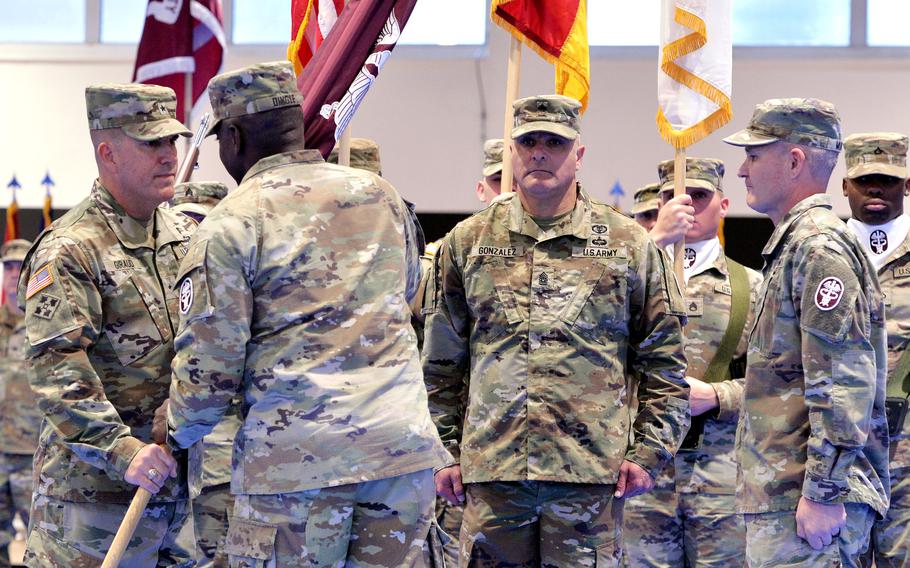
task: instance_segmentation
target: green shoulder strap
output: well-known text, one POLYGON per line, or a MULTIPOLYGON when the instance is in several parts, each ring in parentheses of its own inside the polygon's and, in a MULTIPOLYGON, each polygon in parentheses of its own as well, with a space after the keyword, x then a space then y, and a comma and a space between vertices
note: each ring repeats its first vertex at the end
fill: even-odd
POLYGON ((731 292, 731 312, 727 327, 719 346, 704 375, 703 380, 710 383, 719 382, 730 378, 730 364, 734 357, 736 348, 744 330, 750 304, 750 292, 748 279, 745 267, 727 257, 727 264, 730 276, 731 292))
POLYGON ((910 345, 906 346, 894 368, 889 375, 887 385, 887 397, 901 397, 905 398, 910 396, 910 345))

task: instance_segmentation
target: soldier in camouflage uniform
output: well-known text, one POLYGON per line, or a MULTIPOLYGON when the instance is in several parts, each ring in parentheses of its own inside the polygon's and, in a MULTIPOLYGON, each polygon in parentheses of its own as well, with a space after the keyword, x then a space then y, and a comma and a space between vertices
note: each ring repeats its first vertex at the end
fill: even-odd
POLYGON ((27 346, 23 314, 17 303, 17 286, 23 260, 32 243, 22 239, 14 239, 3 244, 0 248, 0 261, 3 265, 3 304, 0 308, 0 532, 0 566, 9 566, 8 547, 15 535, 13 520, 18 513, 24 523, 28 524, 32 492, 32 459, 36 449, 42 414, 36 406, 28 381, 25 352, 27 346))
MULTIPOLYGON (((364 138, 351 138, 349 160, 349 166, 353 168, 360 169, 382 176, 381 165, 378 145, 375 141, 364 138)), ((338 165, 339 147, 337 144, 332 150, 325 162, 338 165)))
POLYGON ((184 462, 179 463, 152 441, 153 413, 168 397, 178 301, 173 287, 195 223, 159 205, 172 197, 177 165, 176 138, 191 134, 175 118, 177 98, 171 89, 146 85, 97 85, 86 88, 88 117, 99 175, 89 196, 43 232, 25 259, 18 298, 25 311, 30 383, 45 417, 34 462, 34 497, 25 559, 29 566, 96 566, 105 555, 138 485, 154 493, 120 565, 134 567, 191 566, 191 553, 180 546, 176 538, 189 515, 184 462))
POLYGON ((633 197, 634 203, 631 211, 635 221, 647 231, 651 231, 657 221, 660 204, 660 183, 652 183, 644 186, 635 191, 633 197))
MULTIPOLYGON (((502 177, 504 144, 502 139, 487 139, 483 145, 484 161, 482 172, 482 178, 477 182, 476 191, 477 196, 480 202, 486 205, 492 202, 492 200, 501 195, 502 191, 501 185, 502 177)), ((514 181, 512 190, 514 190, 514 181)))
POLYGON ((910 218, 904 212, 904 197, 910 193, 907 164, 908 138, 903 134, 887 132, 853 134, 844 140, 844 150, 847 169, 843 184, 844 195, 848 197, 853 217, 846 223, 859 241, 875 267, 885 300, 889 375, 886 400, 889 426, 893 426, 890 438, 890 459, 891 499, 885 518, 877 521, 873 527, 869 554, 864 560, 864 566, 871 566, 873 561, 878 568, 910 566, 910 427, 905 419, 907 399, 906 374, 899 369, 901 360, 907 357, 910 323, 910 225, 910 218))
POLYGON ((744 515, 747 534, 746 558, 749 566, 859 566, 859 557, 867 548, 875 514, 884 515, 889 504, 888 437, 885 409, 886 340, 884 303, 875 270, 854 235, 832 212, 830 200, 824 193, 842 144, 839 115, 832 104, 814 99, 773 99, 758 105, 747 128, 725 139, 730 144, 744 147, 747 156, 738 173, 745 181, 749 207, 770 217, 776 227, 764 249, 763 280, 750 339, 738 445, 738 508, 744 515))
POLYGON ((180 273, 181 316, 168 414, 171 444, 187 448, 209 433, 238 394, 242 400, 242 425, 234 444, 232 490, 235 501, 225 548, 232 566, 406 566, 421 557, 434 506, 432 470, 449 459, 434 429, 428 410, 407 302, 420 281, 414 234, 404 202, 389 184, 374 174, 325 163, 318 151, 304 149, 302 111, 293 68, 289 62, 259 64, 212 78, 209 87, 221 157, 227 171, 241 184, 204 220, 180 273))
MULTIPOLYGON (((685 342, 688 365, 686 373, 690 389, 690 405, 693 421, 692 444, 684 444, 672 462, 659 474, 653 491, 629 500, 626 505, 624 523, 625 565, 635 567, 671 567, 690 566, 731 567, 744 565, 745 530, 735 505, 736 484, 735 437, 744 377, 744 361, 755 300, 761 280, 759 272, 742 267, 746 278, 733 282, 732 270, 737 269, 725 255, 717 235, 721 221, 726 215, 730 200, 723 195, 724 163, 714 159, 687 158, 685 178, 687 195, 676 198, 694 209, 686 231, 667 231, 671 236, 658 246, 669 246, 685 237, 685 256, 684 269, 688 322, 685 328, 685 342), (715 362, 716 357, 726 357, 720 352, 730 324, 739 327, 731 330, 734 350, 726 360, 715 362), (741 320, 731 324, 731 311, 735 302, 745 302, 745 313, 741 320), (701 426, 702 437, 698 441, 696 424, 701 426), (742 281, 743 288, 734 287, 742 281)), ((661 225, 673 211, 674 161, 669 159, 658 166, 665 204, 658 214, 657 225, 661 225)))
POLYGON ((579 140, 579 102, 567 97, 550 95, 520 99, 514 103, 513 164, 519 192, 496 199, 487 209, 458 224, 443 240, 430 283, 423 362, 433 415, 444 440, 458 461, 436 473, 437 492, 455 504, 467 496, 461 533, 461 566, 617 566, 621 556, 622 499, 649 490, 657 473, 674 454, 689 423, 681 329, 682 309, 678 286, 664 266, 664 258, 639 226, 607 205, 592 200, 574 178, 585 150, 579 140), (631 413, 636 386, 639 409, 631 413))
POLYGON ((228 189, 226 185, 220 182, 208 181, 180 183, 175 186, 175 196, 172 201, 172 208, 190 217, 200 224, 207 215, 228 193, 228 189))

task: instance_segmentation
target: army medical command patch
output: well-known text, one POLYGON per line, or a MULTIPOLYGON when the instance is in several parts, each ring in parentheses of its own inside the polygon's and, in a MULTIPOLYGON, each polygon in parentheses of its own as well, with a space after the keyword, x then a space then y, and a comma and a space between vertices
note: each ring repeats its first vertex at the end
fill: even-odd
POLYGON ((193 302, 193 285, 192 280, 188 277, 186 277, 181 284, 179 292, 179 303, 180 313, 186 316, 189 312, 193 302))
POLYGON ((26 300, 28 300, 38 292, 51 285, 54 281, 51 271, 50 263, 48 263, 36 271, 29 281, 27 286, 26 295, 26 300))
POLYGON ((838 305, 844 294, 844 286, 842 281, 835 277, 826 277, 820 283, 815 294, 815 303, 818 308, 823 311, 828 311, 833 309, 838 305))

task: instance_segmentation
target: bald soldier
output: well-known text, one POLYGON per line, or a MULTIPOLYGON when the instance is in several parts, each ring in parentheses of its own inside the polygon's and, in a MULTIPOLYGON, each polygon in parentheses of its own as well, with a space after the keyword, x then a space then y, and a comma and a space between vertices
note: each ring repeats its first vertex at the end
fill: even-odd
POLYGON ((6 241, 0 248, 0 261, 3 267, 2 285, 3 301, 0 307, 0 532, 0 566, 9 566, 10 561, 8 555, 9 545, 15 536, 13 521, 18 513, 24 523, 28 524, 32 493, 32 460, 36 449, 42 414, 35 404, 35 397, 29 386, 26 361, 26 332, 23 314, 17 302, 17 289, 22 263, 32 242, 22 239, 6 241))
POLYGON ((170 444, 188 448, 213 429, 236 396, 242 397, 242 425, 234 446, 231 491, 236 496, 225 548, 232 566, 408 566, 421 558, 433 511, 433 470, 449 459, 430 420, 408 304, 420 278, 414 228, 404 203, 389 183, 371 173, 325 163, 318 151, 304 149, 303 116, 293 66, 286 61, 254 65, 214 77, 208 85, 222 162, 239 185, 201 224, 180 274, 181 315, 168 415, 170 444))
POLYGON ((177 537, 189 514, 184 460, 177 461, 152 441, 153 413, 168 396, 178 300, 174 287, 179 263, 184 256, 195 223, 159 205, 172 198, 177 166, 176 139, 190 134, 175 117, 177 97, 171 89, 156 86, 107 84, 88 86, 85 93, 89 127, 99 174, 88 197, 51 225, 36 242, 23 263, 18 302, 24 306, 30 384, 45 418, 34 463, 35 485, 26 556, 28 566, 97 566, 105 555, 139 485, 153 494, 120 565, 134 567, 191 566, 191 552, 181 547, 177 537))
POLYGON ((660 206, 660 183, 652 183, 644 186, 635 191, 633 197, 634 203, 632 209, 632 215, 636 222, 646 230, 650 232, 656 223, 658 218, 658 213, 660 206))
POLYGON ((522 98, 514 103, 513 166, 518 189, 458 225, 444 238, 430 283, 423 362, 434 420, 456 461, 436 474, 437 492, 454 504, 466 500, 461 536, 461 566, 617 566, 621 556, 621 515, 623 499, 650 490, 654 477, 676 451, 689 422, 682 347, 680 295, 675 280, 665 269, 662 255, 635 222, 589 197, 575 178, 585 150, 579 139, 579 102, 561 95, 522 98), (638 411, 632 412, 637 387, 638 411))
POLYGON ((746 156, 738 175, 744 179, 749 207, 770 217, 776 227, 762 253, 765 261, 754 326, 750 338, 738 446, 738 508, 744 515, 747 535, 746 558, 749 566, 857 566, 868 545, 873 520, 885 514, 889 506, 888 436, 885 412, 886 352, 885 308, 875 269, 852 232, 834 214, 825 191, 842 145, 839 113, 832 104, 815 99, 771 99, 757 106, 747 128, 725 139, 727 143, 744 148, 746 156))
POLYGON ((889 372, 886 394, 886 402, 890 441, 891 502, 884 519, 878 520, 873 527, 869 552, 862 565, 883 568, 910 566, 910 430, 906 418, 907 400, 910 389, 907 378, 910 373, 910 277, 910 219, 904 211, 904 199, 910 192, 907 164, 908 138, 902 134, 890 132, 852 134, 843 141, 847 172, 842 183, 844 194, 848 199, 852 215, 846 224, 859 241, 875 268, 885 300, 888 366, 889 372))
POLYGON ((627 501, 624 520, 625 564, 632 567, 670 568, 680 566, 724 567, 744 565, 745 530, 735 504, 736 482, 735 436, 743 387, 746 349, 761 277, 756 271, 746 268, 726 256, 718 237, 719 226, 730 204, 723 190, 724 163, 710 158, 687 158, 685 177, 686 194, 673 199, 675 176, 673 159, 658 164, 663 202, 652 234, 661 233, 665 238, 654 241, 663 248, 685 239, 684 272, 688 321, 685 328, 685 347, 688 363, 686 378, 690 388, 691 428, 675 458, 658 476, 654 491, 627 501), (675 224, 676 209, 682 210, 686 223, 675 224))

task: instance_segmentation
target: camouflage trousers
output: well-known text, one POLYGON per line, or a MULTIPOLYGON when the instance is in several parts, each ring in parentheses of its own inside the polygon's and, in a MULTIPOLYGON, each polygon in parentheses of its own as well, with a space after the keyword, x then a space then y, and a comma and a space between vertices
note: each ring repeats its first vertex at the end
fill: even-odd
POLYGON ((29 512, 32 496, 32 455, 27 455, 0 453, 0 547, 6 547, 16 534, 13 525, 14 516, 18 513, 25 524, 29 523, 29 512))
POLYGON ((860 559, 868 550, 871 529, 876 516, 874 511, 866 504, 846 503, 846 525, 829 545, 820 550, 815 550, 804 540, 797 535, 795 511, 752 514, 744 514, 747 538, 746 551, 746 567, 751 568, 805 568, 852 568, 861 566, 860 559))
MULTIPOLYGON (((59 568, 86 568, 100 566, 127 511, 127 504, 67 502, 35 494, 28 533, 25 562, 28 567, 59 568)), ((120 566, 132 568, 187 567, 193 566, 192 552, 181 545, 181 531, 191 530, 188 500, 168 503, 152 503, 146 508, 121 561, 120 566)))
POLYGON ((910 468, 891 470, 891 505, 884 519, 878 520, 874 524, 871 537, 870 548, 862 563, 864 567, 893 568, 910 567, 910 468))
MULTIPOLYGON (((459 536, 461 528, 464 509, 464 505, 451 505, 446 499, 439 497, 436 501, 436 520, 438 525, 451 539, 444 544, 439 543, 443 550, 445 568, 450 568, 458 566, 459 560, 459 536)), ((434 538, 433 532, 431 531, 430 539, 434 538)), ((437 566, 433 568, 444 568, 441 566, 437 566)))
POLYGON ((228 529, 228 523, 233 507, 234 497, 230 492, 230 483, 203 488, 200 495, 192 500, 192 508, 194 524, 197 568, 204 568, 208 567, 223 568, 228 566, 227 556, 224 550, 224 542, 228 529))
POLYGON ((432 469, 401 476, 361 483, 287 494, 265 495, 236 495, 225 547, 231 567, 240 568, 266 567, 270 568, 301 567, 391 568, 424 566, 426 540, 433 518, 435 488, 432 469))
POLYGON ((546 568, 619 566, 621 555, 621 532, 623 500, 613 499, 614 485, 601 485, 532 481, 469 483, 466 488, 466 502, 461 533, 461 566, 498 568, 513 567, 537 567, 546 568))
POLYGON ((633 568, 708 567, 742 567, 745 560, 745 529, 741 514, 736 514, 735 495, 724 495, 681 493, 671 490, 654 490, 627 501, 624 512, 623 539, 624 566, 633 568))

